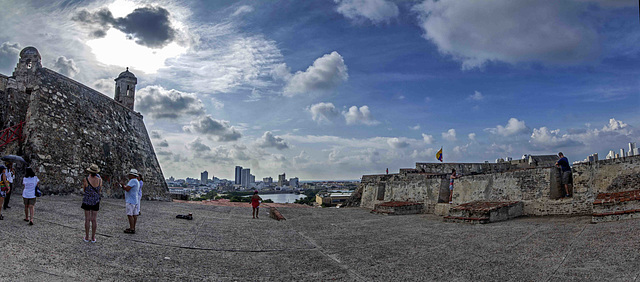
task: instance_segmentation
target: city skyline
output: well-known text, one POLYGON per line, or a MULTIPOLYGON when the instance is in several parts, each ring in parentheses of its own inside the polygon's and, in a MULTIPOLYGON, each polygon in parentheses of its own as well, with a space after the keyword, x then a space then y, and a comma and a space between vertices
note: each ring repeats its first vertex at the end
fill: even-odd
POLYGON ((0 1, 4 12, 15 16, 0 18, 0 74, 11 75, 22 47, 35 46, 43 57, 42 65, 113 97, 116 75, 128 67, 137 77, 135 109, 142 114, 165 177, 195 177, 204 170, 220 178, 235 179, 234 166, 250 167, 253 174, 274 177, 284 172, 308 180, 359 179, 362 174, 379 174, 413 166, 415 162, 436 162, 435 153, 443 146, 444 162, 491 162, 498 158, 565 153, 571 161, 580 161, 594 153, 605 157, 612 148, 625 148, 627 143, 640 141, 640 80, 640 58, 637 1, 618 0, 508 1, 424 1, 348 0, 291 2, 284 1, 106 1, 0 1))

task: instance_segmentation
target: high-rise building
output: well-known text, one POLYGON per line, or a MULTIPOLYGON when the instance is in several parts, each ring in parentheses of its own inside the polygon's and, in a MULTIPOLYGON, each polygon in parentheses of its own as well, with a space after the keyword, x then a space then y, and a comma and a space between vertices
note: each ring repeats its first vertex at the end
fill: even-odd
POLYGON ((241 184, 241 180, 242 170, 243 168, 240 166, 236 166, 235 169, 235 184, 239 185, 241 184))
POLYGON ((267 184, 269 184, 273 183, 273 178, 271 177, 265 177, 264 179, 263 177, 263 182, 267 184))
POLYGON ((240 185, 243 187, 249 187, 250 179, 250 174, 251 176, 250 169, 248 168, 243 168, 241 172, 241 181, 240 185))
POLYGON ((631 142, 627 145, 629 145, 629 149, 628 154, 630 156, 634 156, 636 153, 636 144, 635 142, 631 142))
POLYGON ((256 183, 255 182, 255 175, 250 174, 250 179, 249 183, 252 184, 256 183))
POLYGON ((286 184, 286 174, 284 173, 278 176, 278 186, 282 187, 283 186, 286 184))
POLYGON ((610 150, 606 157, 606 159, 611 159, 615 158, 615 154, 613 150, 610 150))
POLYGON ((295 178, 291 178, 289 181, 289 186, 293 188, 297 188, 299 185, 299 180, 296 176, 295 178))
POLYGON ((203 184, 207 184, 208 178, 208 173, 205 169, 205 171, 201 173, 201 182, 199 183, 203 184))
POLYGON ((622 147, 620 150, 620 157, 625 157, 626 156, 625 153, 624 149, 622 147))

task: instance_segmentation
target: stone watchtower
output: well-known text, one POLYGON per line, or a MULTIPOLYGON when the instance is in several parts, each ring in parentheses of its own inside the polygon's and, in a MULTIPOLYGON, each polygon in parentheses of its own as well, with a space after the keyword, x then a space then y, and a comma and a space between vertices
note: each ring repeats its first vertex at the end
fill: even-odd
POLYGON ((116 83, 115 88, 115 93, 114 100, 120 103, 126 107, 132 110, 134 109, 135 93, 135 87, 137 83, 137 79, 135 75, 129 71, 127 66, 126 71, 122 72, 115 80, 116 83))
POLYGON ((19 53, 20 57, 17 65, 13 73, 13 77, 15 77, 17 85, 18 90, 30 94, 34 86, 38 83, 36 77, 36 73, 38 69, 42 68, 41 60, 41 56, 36 48, 32 47, 26 47, 19 53))

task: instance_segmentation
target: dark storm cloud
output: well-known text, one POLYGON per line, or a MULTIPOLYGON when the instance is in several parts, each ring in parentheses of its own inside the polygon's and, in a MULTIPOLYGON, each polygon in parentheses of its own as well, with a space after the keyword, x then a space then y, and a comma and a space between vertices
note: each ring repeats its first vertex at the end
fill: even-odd
POLYGON ((92 30, 91 35, 99 38, 105 36, 108 30, 113 27, 127 34, 128 38, 134 39, 136 43, 152 48, 161 48, 173 41, 176 36, 176 32, 171 25, 169 18, 170 14, 169 11, 161 7, 146 6, 148 7, 138 8, 126 16, 121 18, 115 18, 111 12, 106 8, 101 9, 96 12, 92 13, 86 10, 79 11, 72 19, 75 21, 87 24, 92 30))
POLYGON ((79 73, 79 69, 73 60, 74 59, 68 59, 63 56, 59 56, 56 61, 55 59, 54 68, 55 70, 64 75, 69 77, 73 77, 77 74, 79 73))

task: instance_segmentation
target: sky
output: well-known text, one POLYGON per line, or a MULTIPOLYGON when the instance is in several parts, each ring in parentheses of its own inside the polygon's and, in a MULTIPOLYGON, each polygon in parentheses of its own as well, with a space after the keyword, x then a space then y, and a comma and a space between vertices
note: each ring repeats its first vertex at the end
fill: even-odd
POLYGON ((597 152, 601 159, 612 149, 627 148, 629 142, 640 142, 640 37, 638 0, 497 0, 475 1, 444 0, 404 1, 376 0, 254 1, 141 1, 119 0, 87 1, 20 1, 0 0, 0 73, 11 76, 21 49, 32 45, 40 51, 43 66, 70 77, 113 98, 116 76, 127 68, 137 76, 135 110, 141 112, 165 177, 199 177, 204 170, 219 178, 233 179, 236 165, 250 168, 257 180, 282 173, 305 180, 343 180, 415 167, 415 162, 436 162, 435 153, 442 147, 444 162, 493 162, 499 158, 520 158, 525 154, 556 154, 561 150, 572 162, 597 152))

